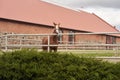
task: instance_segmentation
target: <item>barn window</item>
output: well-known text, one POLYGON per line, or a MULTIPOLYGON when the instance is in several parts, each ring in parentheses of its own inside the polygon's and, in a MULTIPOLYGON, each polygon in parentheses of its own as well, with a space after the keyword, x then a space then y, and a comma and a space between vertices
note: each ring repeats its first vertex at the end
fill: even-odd
POLYGON ((75 34, 74 36, 74 31, 70 31, 69 33, 69 37, 68 41, 69 39, 69 44, 74 44, 75 39, 74 41, 75 34))
POLYGON ((115 44, 116 42, 116 38, 112 36, 106 36, 106 43, 109 44, 115 44))
POLYGON ((63 34, 62 36, 63 31, 61 30, 58 32, 61 34, 58 34, 58 39, 59 43, 62 43, 63 39, 63 34))
POLYGON ((112 41, 114 42, 111 43, 115 44, 116 42, 116 37, 112 37, 112 41))
POLYGON ((106 44, 111 44, 112 42, 111 41, 111 37, 110 36, 106 36, 106 44))

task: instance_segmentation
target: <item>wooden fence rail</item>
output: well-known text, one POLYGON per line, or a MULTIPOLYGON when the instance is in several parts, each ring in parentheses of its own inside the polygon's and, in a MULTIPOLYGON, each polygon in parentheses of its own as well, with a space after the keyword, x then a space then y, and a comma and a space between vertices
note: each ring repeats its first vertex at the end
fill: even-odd
MULTIPOLYGON (((107 47, 112 47, 113 50, 119 50, 120 48, 120 44, 104 44, 92 43, 88 43, 74 42, 74 44, 69 44, 69 42, 67 41, 61 42, 61 44, 57 45, 50 45, 50 36, 52 35, 56 35, 54 34, 4 34, 6 35, 1 35, 0 39, 1 43, 0 41, 1 45, 0 43, 1 48, 6 50, 7 51, 8 49, 21 48, 27 48, 25 47, 30 48, 37 48, 41 49, 42 46, 47 46, 48 48, 48 51, 51 49, 48 47, 52 46, 58 46, 59 48, 60 49, 64 49, 66 50, 77 49, 75 50, 80 49, 102 49, 100 50, 106 49, 110 49, 107 47), (42 39, 45 37, 49 38, 48 39, 48 44, 46 45, 42 45, 42 39)), ((108 35, 112 34, 112 35, 116 34, 120 34, 120 32, 115 33, 111 32, 107 33, 103 32, 105 33, 99 32, 101 33, 74 33, 74 35, 78 35, 82 34, 86 35, 90 34, 91 35, 95 34, 108 35)), ((59 34, 62 35, 67 35, 68 37, 69 33, 65 33, 63 34, 59 34)))

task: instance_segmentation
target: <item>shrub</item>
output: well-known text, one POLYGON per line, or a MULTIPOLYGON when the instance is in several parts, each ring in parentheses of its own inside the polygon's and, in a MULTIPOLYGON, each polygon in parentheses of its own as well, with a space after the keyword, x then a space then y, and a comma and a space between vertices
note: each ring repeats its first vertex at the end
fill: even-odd
POLYGON ((7 52, 0 56, 0 80, 119 80, 120 76, 120 70, 119 72, 120 66, 120 64, 114 64, 106 62, 102 62, 102 61, 90 58, 82 58, 75 56, 71 54, 64 54, 54 53, 38 52, 37 50, 33 49, 22 49, 24 50, 20 50, 11 52, 7 52))

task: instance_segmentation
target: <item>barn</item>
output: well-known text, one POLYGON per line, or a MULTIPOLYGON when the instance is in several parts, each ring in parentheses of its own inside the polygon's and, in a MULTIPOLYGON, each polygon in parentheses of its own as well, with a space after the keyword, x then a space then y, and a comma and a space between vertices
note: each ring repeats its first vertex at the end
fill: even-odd
MULTIPOLYGON (((52 32, 53 28, 53 22, 60 23, 60 27, 61 33, 87 33, 106 32, 119 32, 118 30, 108 23, 93 13, 89 13, 82 11, 76 11, 66 8, 56 5, 40 0, 0 0, 0 33, 8 33, 27 34, 42 34, 46 33, 48 34, 52 32)), ((66 41, 66 40, 72 43, 73 43, 76 41, 80 42, 93 43, 109 43, 111 44, 116 43, 120 43, 120 39, 119 41, 120 36, 118 35, 101 35, 97 34, 93 35, 77 35, 71 34, 68 36, 60 36, 60 40, 62 41, 66 41)))

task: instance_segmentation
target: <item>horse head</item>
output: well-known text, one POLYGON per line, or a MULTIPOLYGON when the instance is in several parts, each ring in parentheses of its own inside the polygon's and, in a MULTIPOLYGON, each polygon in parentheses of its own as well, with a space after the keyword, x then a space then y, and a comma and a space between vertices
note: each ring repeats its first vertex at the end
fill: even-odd
POLYGON ((55 29, 54 29, 53 33, 59 34, 60 23, 57 24, 53 22, 54 26, 55 29))

